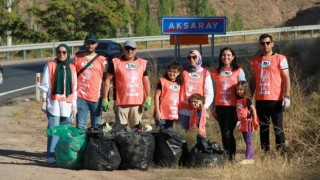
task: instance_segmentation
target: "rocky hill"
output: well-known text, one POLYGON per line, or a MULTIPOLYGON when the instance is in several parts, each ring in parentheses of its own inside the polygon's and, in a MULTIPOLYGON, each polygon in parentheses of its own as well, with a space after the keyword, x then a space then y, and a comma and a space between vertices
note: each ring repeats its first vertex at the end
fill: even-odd
MULTIPOLYGON (((320 24, 320 0, 267 0, 269 1, 261 0, 209 0, 210 5, 216 10, 218 16, 222 16, 226 15, 231 21, 235 13, 238 12, 240 13, 244 23, 244 29, 251 29, 266 28, 286 26, 309 25, 316 24, 320 24)), ((19 4, 21 14, 25 14, 25 7, 31 6, 33 4, 37 4, 44 7, 48 4, 49 0, 36 0, 32 1, 21 1, 19 4)), ((177 0, 176 3, 178 16, 187 16, 186 10, 183 6, 183 0, 177 0)), ((157 13, 157 7, 160 0, 149 0, 150 11, 152 16, 155 17, 157 13)), ((132 6, 134 6, 136 0, 129 0, 132 6)))

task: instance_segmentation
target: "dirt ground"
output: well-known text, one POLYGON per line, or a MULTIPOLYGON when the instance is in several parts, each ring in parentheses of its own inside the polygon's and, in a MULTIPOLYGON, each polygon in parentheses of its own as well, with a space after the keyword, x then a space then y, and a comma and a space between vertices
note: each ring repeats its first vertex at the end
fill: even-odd
POLYGON ((46 137, 45 133, 47 124, 47 120, 44 114, 40 110, 40 103, 35 101, 32 95, 16 98, 10 101, 5 105, 0 108, 0 130, 1 134, 0 143, 0 179, 10 180, 23 179, 50 179, 66 179, 70 180, 81 179, 148 179, 160 179, 155 174, 161 174, 161 172, 155 173, 158 169, 149 169, 148 171, 130 170, 102 171, 80 170, 72 170, 60 168, 50 165, 45 162, 46 144, 46 137))

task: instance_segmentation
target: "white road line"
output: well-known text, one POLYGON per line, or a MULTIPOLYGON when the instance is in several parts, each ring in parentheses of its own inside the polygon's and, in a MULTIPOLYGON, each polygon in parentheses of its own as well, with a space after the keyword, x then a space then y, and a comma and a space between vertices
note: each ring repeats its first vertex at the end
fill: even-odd
POLYGON ((29 86, 22 88, 10 91, 2 93, 0 93, 0 96, 2 96, 12 93, 27 89, 32 88, 33 88, 37 85, 31 85, 33 86, 29 86))

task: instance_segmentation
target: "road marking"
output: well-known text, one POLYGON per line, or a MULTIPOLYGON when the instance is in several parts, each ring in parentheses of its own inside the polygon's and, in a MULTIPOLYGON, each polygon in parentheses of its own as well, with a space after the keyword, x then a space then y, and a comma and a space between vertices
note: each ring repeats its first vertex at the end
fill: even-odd
POLYGON ((0 93, 0 96, 2 96, 12 93, 27 89, 32 88, 33 88, 37 85, 31 85, 33 86, 29 86, 22 88, 10 91, 2 93, 0 93))

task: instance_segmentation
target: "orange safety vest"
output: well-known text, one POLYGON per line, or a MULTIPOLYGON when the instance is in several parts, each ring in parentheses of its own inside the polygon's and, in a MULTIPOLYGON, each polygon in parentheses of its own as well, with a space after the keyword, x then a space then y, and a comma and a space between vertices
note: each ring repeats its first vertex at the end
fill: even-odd
MULTIPOLYGON (((57 63, 55 61, 52 61, 48 62, 48 64, 49 74, 51 86, 51 100, 54 100, 65 101, 69 103, 72 103, 74 96, 74 94, 73 93, 66 97, 66 94, 57 94, 53 95, 52 92, 54 88, 55 73, 56 71, 57 63)), ((75 75, 76 70, 74 65, 72 64, 70 64, 70 67, 72 75, 72 89, 74 86, 74 79, 76 78, 75 75)), ((73 89, 73 92, 77 90, 75 89, 73 89)))
POLYGON ((116 58, 112 59, 114 66, 114 74, 116 82, 115 84, 116 86, 116 103, 118 106, 125 105, 140 105, 142 104, 144 100, 144 96, 143 75, 146 69, 147 63, 147 61, 143 59, 139 58, 137 60, 131 61, 127 61, 119 58, 116 58))
POLYGON ((192 109, 192 113, 190 117, 189 128, 190 129, 194 128, 195 127, 196 127, 197 122, 199 127, 198 130, 199 134, 204 137, 206 137, 206 131, 205 127, 206 123, 206 109, 204 106, 201 111, 201 116, 199 119, 197 116, 198 113, 196 108, 194 108, 192 109))
MULTIPOLYGON (((94 102, 98 102, 99 96, 100 98, 101 85, 103 77, 103 74, 105 70, 106 58, 103 56, 99 56, 93 63, 78 76, 78 97, 79 97, 86 100, 94 102)), ((88 62, 90 62, 90 60, 86 58, 84 54, 80 54, 75 57, 75 65, 77 73, 84 67, 85 67, 88 62)))
POLYGON ((280 65, 281 61, 287 58, 283 55, 277 54, 269 56, 260 56, 254 57, 251 61, 251 65, 253 69, 255 75, 255 79, 256 95, 255 93, 256 100, 274 100, 278 101, 283 99, 283 90, 282 85, 283 87, 282 72, 280 65))
POLYGON ((191 73, 185 70, 183 70, 182 74, 183 82, 181 86, 179 108, 183 109, 192 110, 192 108, 190 104, 189 103, 188 98, 193 94, 198 93, 203 96, 204 94, 204 90, 205 78, 210 75, 205 68, 204 68, 202 72, 193 72, 191 73))
POLYGON ((214 105, 217 106, 236 106, 236 84, 237 84, 239 80, 239 76, 241 68, 236 69, 238 70, 232 71, 228 71, 222 70, 219 75, 217 69, 214 70, 212 74, 212 78, 216 81, 215 90, 215 98, 214 105))
POLYGON ((160 78, 160 81, 162 88, 161 92, 160 105, 161 119, 170 120, 178 120, 178 108, 179 100, 180 86, 177 82, 173 82, 168 80, 165 78, 160 78))
POLYGON ((252 116, 250 113, 249 109, 247 105, 247 98, 251 99, 250 100, 252 99, 248 97, 243 97, 245 98, 237 99, 236 110, 237 116, 240 123, 238 126, 238 131, 243 132, 248 132, 248 125, 251 125, 252 128, 250 129, 255 130, 259 127, 257 127, 255 126, 252 120, 253 117, 252 116), (248 116, 248 115, 250 115, 249 119, 248 116))

